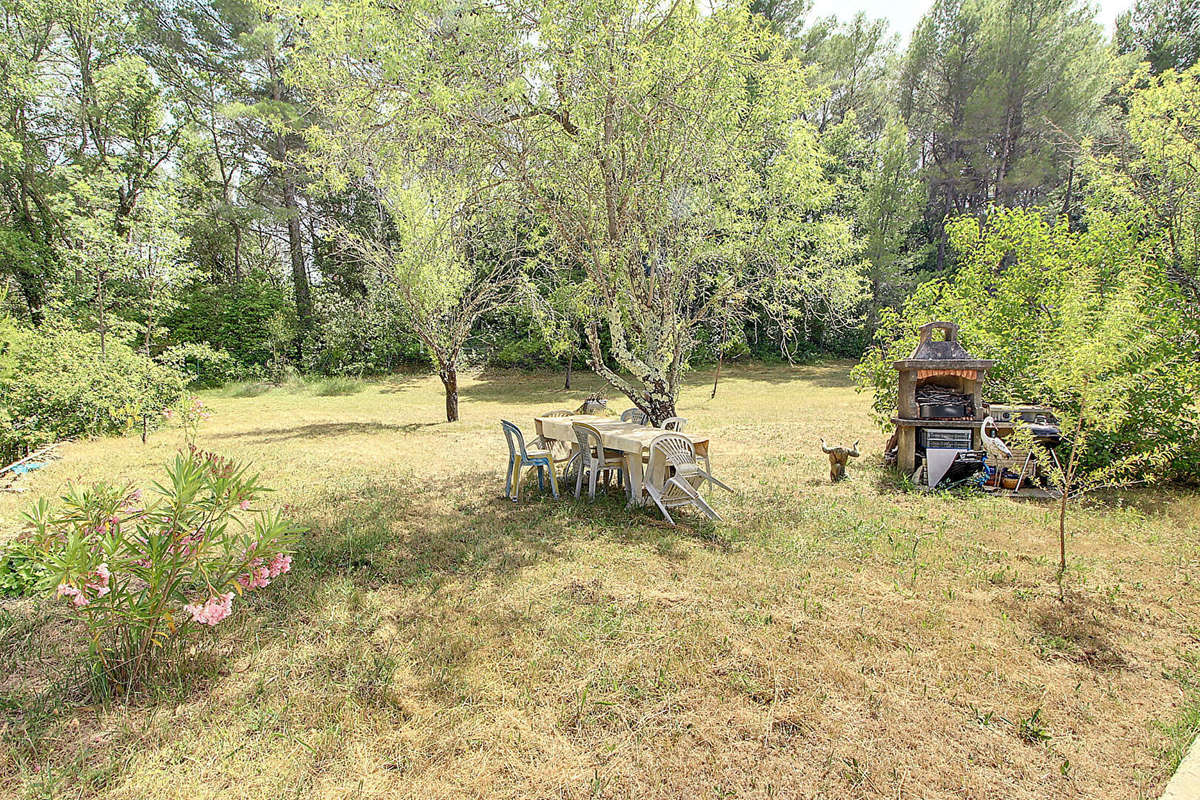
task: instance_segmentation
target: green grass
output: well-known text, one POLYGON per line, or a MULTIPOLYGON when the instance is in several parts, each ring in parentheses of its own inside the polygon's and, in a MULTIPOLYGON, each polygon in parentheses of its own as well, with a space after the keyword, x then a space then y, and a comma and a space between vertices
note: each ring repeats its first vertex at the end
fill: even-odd
MULTIPOLYGON (((84 643, 60 603, 22 600, 0 605, 0 796, 143 797, 896 797, 1154 797, 1195 723, 1193 668, 1200 651, 1188 623, 1200 617, 1197 577, 1200 498, 1188 492, 1139 492, 1073 510, 1068 603, 1056 600, 1054 516, 1048 508, 986 497, 913 494, 876 465, 885 437, 871 429, 866 398, 853 392, 845 363, 797 368, 741 366, 728 370, 713 400, 709 375, 697 374, 679 402, 690 429, 711 434, 714 471, 738 492, 710 494, 724 521, 707 525, 690 514, 674 529, 647 510, 626 511, 616 495, 590 503, 531 494, 517 506, 501 498, 506 450, 497 420, 513 419, 530 431, 536 412, 575 405, 600 384, 583 374, 569 393, 555 374, 491 373, 462 380, 462 421, 444 424, 440 383, 430 375, 348 383, 349 395, 295 382, 261 392, 235 386, 205 394, 216 415, 201 428, 200 445, 253 463, 309 528, 289 577, 245 601, 156 693, 128 706, 89 706, 71 677, 84 643), (819 437, 838 443, 864 440, 849 481, 830 486, 819 437)), ((27 495, 0 495, 0 538, 16 531, 18 513, 39 493, 55 495, 68 480, 149 482, 182 441, 170 428, 150 437, 69 443, 61 460, 26 478, 27 495)))

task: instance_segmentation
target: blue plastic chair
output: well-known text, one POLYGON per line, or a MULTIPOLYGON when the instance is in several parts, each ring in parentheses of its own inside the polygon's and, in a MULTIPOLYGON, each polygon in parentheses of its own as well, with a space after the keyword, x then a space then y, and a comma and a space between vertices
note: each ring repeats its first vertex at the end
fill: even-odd
POLYGON ((539 490, 544 491, 544 471, 548 471, 554 498, 559 498, 554 457, 548 449, 527 449, 522 431, 512 422, 501 420, 501 424, 507 440, 509 451, 508 472, 506 478, 506 497, 517 503, 522 482, 523 469, 537 467, 539 490))

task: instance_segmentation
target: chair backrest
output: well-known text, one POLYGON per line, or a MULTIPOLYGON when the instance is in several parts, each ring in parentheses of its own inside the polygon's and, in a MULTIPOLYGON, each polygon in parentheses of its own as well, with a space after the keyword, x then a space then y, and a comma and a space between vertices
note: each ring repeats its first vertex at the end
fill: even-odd
POLYGON ((507 440, 510 453, 510 457, 515 457, 518 453, 524 459, 526 456, 526 449, 523 435, 519 428, 512 422, 505 420, 501 420, 501 424, 507 440))
POLYGON ((557 409, 545 413, 541 415, 544 418, 564 417, 571 416, 575 413, 571 411, 563 409, 557 409))
POLYGON ((643 425, 647 424, 647 415, 638 408, 634 407, 622 412, 621 419, 622 422, 632 422, 636 424, 643 425))
POLYGON ((683 430, 687 422, 687 419, 679 416, 666 418, 659 427, 664 430, 679 432, 683 430))
POLYGON ((599 430, 590 424, 574 421, 572 427, 579 445, 580 458, 584 469, 591 469, 593 456, 603 462, 603 438, 599 430))
POLYGON ((664 433, 651 440, 649 447, 649 460, 646 472, 647 476, 655 476, 661 473, 668 478, 667 468, 674 469, 674 477, 685 481, 693 487, 698 487, 703 481, 696 458, 694 446, 690 439, 678 433, 664 433))

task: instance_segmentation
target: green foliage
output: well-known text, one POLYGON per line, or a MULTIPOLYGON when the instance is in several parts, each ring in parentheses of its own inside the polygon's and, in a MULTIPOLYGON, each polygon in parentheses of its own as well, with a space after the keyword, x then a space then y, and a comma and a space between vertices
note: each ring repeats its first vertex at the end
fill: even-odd
POLYGON ((287 292, 263 274, 255 274, 235 284, 195 283, 182 292, 180 306, 163 320, 173 343, 203 343, 228 353, 242 365, 268 368, 279 360, 290 346, 295 327, 292 305, 287 292))
POLYGON ((407 364, 429 364, 429 359, 419 340, 406 326, 394 291, 384 282, 372 281, 364 285, 362 293, 348 296, 329 291, 318 291, 314 294, 317 323, 313 340, 314 346, 306 354, 305 369, 322 374, 356 376, 387 373, 407 364))
POLYGON ((254 377, 254 370, 247 368, 227 352, 210 346, 201 342, 187 342, 165 348, 155 360, 177 372, 188 376, 189 386, 196 388, 211 388, 220 386, 232 381, 248 380, 254 377))
POLYGON ((47 572, 42 563, 42 556, 36 547, 24 540, 17 540, 0 547, 0 597, 18 597, 32 594, 47 572))
POLYGON ((1117 18, 1114 42, 1119 53, 1132 53, 1148 62, 1154 74, 1172 69, 1185 70, 1200 61, 1200 7, 1192 0, 1136 0, 1133 6, 1117 18))
POLYGON ((11 455, 19 447, 32 447, 66 437, 125 433, 141 426, 144 419, 156 420, 162 409, 175 403, 183 392, 184 378, 179 372, 156 363, 119 342, 108 342, 106 354, 101 353, 98 335, 60 327, 52 330, 20 330, 10 343, 11 372, 0 376, 0 397, 9 422, 0 431, 0 449, 11 455))
POLYGON ((1176 476, 1183 477, 1196 467, 1186 460, 1200 430, 1200 412, 1194 403, 1198 376, 1195 362, 1177 345, 1186 332, 1178 290, 1163 275, 1135 231, 1099 217, 1087 231, 1073 233, 1064 222, 1049 224, 1034 210, 995 211, 984 225, 966 217, 950 225, 951 240, 962 264, 956 275, 925 282, 904 304, 902 312, 884 312, 876 342, 853 372, 861 388, 874 391, 874 410, 882 425, 895 409, 896 374, 891 361, 908 356, 917 342, 917 326, 938 318, 959 323, 961 343, 975 356, 997 360, 985 384, 985 397, 992 402, 1032 402, 1052 406, 1073 422, 1083 406, 1096 422, 1085 464, 1101 467, 1140 453, 1171 451, 1176 476))
POLYGON ((1006 206, 1045 203, 1050 193, 1069 178, 1074 150, 1067 144, 1104 125, 1101 99, 1112 86, 1111 61, 1092 7, 1078 0, 937 0, 913 33, 901 77, 899 114, 925 153, 923 176, 929 191, 925 218, 932 224, 931 240, 939 244, 936 267, 945 266, 941 220, 967 212, 982 213, 993 203, 1006 206))
POLYGON ((191 448, 167 465, 164 482, 156 484, 145 502, 140 491, 102 484, 88 488, 70 487, 55 508, 43 498, 24 516, 28 539, 38 550, 46 573, 40 585, 66 599, 89 630, 93 693, 102 699, 133 689, 183 654, 183 645, 195 638, 202 626, 217 624, 231 612, 234 596, 262 587, 290 568, 290 552, 299 529, 280 512, 260 505, 267 490, 244 466, 191 448))

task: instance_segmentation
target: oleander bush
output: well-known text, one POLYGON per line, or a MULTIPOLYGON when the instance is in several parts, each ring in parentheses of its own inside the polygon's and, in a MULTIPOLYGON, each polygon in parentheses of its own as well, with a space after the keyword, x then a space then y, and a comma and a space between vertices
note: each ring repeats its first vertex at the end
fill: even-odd
POLYGON ((44 574, 39 586, 66 601, 88 630, 89 689, 100 699, 130 692, 177 660, 191 641, 232 614, 245 593, 265 587, 291 568, 291 552, 299 529, 282 510, 263 503, 268 491, 246 466, 190 446, 167 465, 165 479, 146 492, 129 487, 100 484, 86 488, 70 486, 56 507, 43 498, 24 516, 27 540, 38 550, 44 574))

